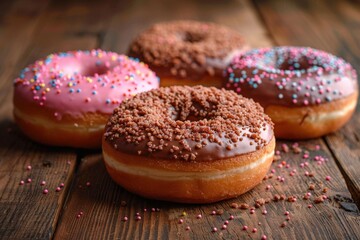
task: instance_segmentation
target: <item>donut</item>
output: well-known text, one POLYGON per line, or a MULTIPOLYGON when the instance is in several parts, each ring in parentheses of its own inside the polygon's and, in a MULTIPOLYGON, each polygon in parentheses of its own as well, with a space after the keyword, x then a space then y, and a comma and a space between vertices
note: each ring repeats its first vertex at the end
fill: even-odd
POLYGON ((357 74, 350 64, 338 57, 326 52, 307 47, 297 47, 286 46, 282 47, 268 48, 250 50, 242 55, 235 57, 226 70, 225 88, 232 90, 242 95, 253 99, 264 107, 265 111, 275 124, 275 134, 276 138, 293 139, 305 139, 316 138, 338 130, 350 119, 356 107, 358 95, 357 74))
POLYGON ((120 102, 140 92, 159 87, 159 80, 156 76, 145 64, 134 61, 126 56, 100 50, 92 50, 90 51, 75 51, 52 54, 43 59, 39 60, 22 70, 19 77, 15 79, 14 84, 13 111, 15 120, 20 128, 29 138, 41 143, 49 145, 88 148, 100 148, 105 125, 114 108, 118 106, 120 102))
POLYGON ((235 197, 251 189, 262 181, 272 162, 274 153, 275 141, 272 122, 269 117, 265 115, 260 105, 233 92, 212 87, 196 86, 172 86, 164 87, 139 94, 128 100, 123 101, 114 111, 107 124, 103 139, 103 158, 108 172, 114 181, 129 191, 148 198, 187 203, 209 203, 235 197))
POLYGON ((223 71, 230 62, 233 57, 243 51, 248 49, 241 35, 235 31, 223 26, 212 23, 208 23, 193 21, 175 21, 171 22, 159 23, 154 25, 136 37, 130 45, 128 52, 129 56, 139 59, 148 64, 151 69, 160 77, 160 86, 185 85, 193 86, 198 85, 221 87, 223 80, 223 71))

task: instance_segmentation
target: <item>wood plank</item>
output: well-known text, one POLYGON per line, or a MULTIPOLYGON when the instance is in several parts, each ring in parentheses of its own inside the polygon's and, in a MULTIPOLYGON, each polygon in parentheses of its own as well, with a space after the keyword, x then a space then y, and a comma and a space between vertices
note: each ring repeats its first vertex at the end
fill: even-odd
POLYGON ((17 76, 19 71, 28 64, 53 52, 75 49, 91 49, 96 47, 99 39, 93 34, 79 34, 79 31, 88 28, 88 24, 92 24, 94 20, 87 8, 96 9, 91 5, 87 7, 82 4, 71 3, 58 6, 54 3, 44 7, 45 1, 30 5, 25 1, 20 1, 9 14, 5 16, 4 35, 1 35, 0 42, 6 46, 2 49, 0 61, 5 61, 0 72, 1 80, 0 87, 2 104, 0 108, 0 162, 1 166, 0 175, 0 239, 48 239, 53 236, 63 204, 67 195, 75 170, 77 155, 74 149, 52 148, 34 143, 27 139, 14 124, 12 118, 12 80, 17 76), (55 191, 62 182, 64 186, 59 193, 55 191), (47 181, 45 186, 40 185, 41 181, 47 181), (27 178, 31 178, 32 183, 26 183, 27 178), (48 194, 43 194, 43 189, 48 189, 48 194), (28 165, 33 166, 30 171, 26 169, 28 165), (24 185, 19 185, 20 181, 25 181, 24 185), (83 18, 84 22, 78 20, 83 18), (74 24, 75 20, 79 24, 74 24))
POLYGON ((272 44, 267 37, 264 28, 257 28, 260 22, 252 12, 245 9, 246 2, 223 1, 220 5, 216 3, 206 4, 198 1, 196 5, 193 1, 181 1, 181 4, 177 4, 164 0, 158 1, 139 1, 122 5, 117 14, 112 19, 108 29, 104 36, 104 40, 101 46, 103 49, 116 51, 120 53, 126 53, 130 43, 135 36, 153 24, 157 22, 182 19, 219 22, 231 26, 242 34, 247 42, 254 47, 269 46, 272 44), (237 24, 240 22, 248 24, 237 24))
POLYGON ((176 204, 144 199, 128 192, 115 184, 108 175, 103 164, 101 154, 95 154, 84 158, 81 165, 61 222, 57 231, 55 239, 74 239, 79 238, 92 239, 209 239, 214 238, 239 239, 248 237, 258 239, 264 234, 271 239, 350 239, 355 236, 360 236, 360 221, 356 206, 351 200, 351 196, 338 172, 337 167, 325 145, 319 139, 314 141, 299 143, 311 151, 311 157, 308 161, 310 165, 304 168, 299 167, 299 163, 305 162, 301 154, 288 153, 283 155, 283 160, 292 167, 278 167, 281 161, 274 162, 272 167, 276 172, 273 178, 268 179, 251 191, 235 199, 224 201, 214 204, 200 205, 176 204), (255 214, 250 214, 249 210, 242 210, 230 208, 232 203, 246 203, 253 207, 256 199, 264 198, 272 198, 276 194, 283 194, 297 197, 297 201, 293 203, 287 201, 271 202, 255 210, 255 214), (314 198, 325 193, 328 198, 323 204, 314 204, 314 198), (329 159, 320 166, 311 158, 320 155, 329 159), (222 225, 230 216, 234 215, 234 220, 229 220, 228 230, 221 230, 222 225), (302 199, 306 192, 311 192, 313 196, 307 201, 302 199), (211 215, 212 210, 223 210, 223 215, 211 215), (316 151, 312 150, 318 143, 324 150, 316 151), (340 208, 342 203, 349 210, 353 209, 353 212, 347 212, 340 208), (291 220, 287 222, 284 212, 289 211, 291 220), (304 177, 306 171, 314 173, 314 177, 304 177), (315 191, 308 191, 309 186, 312 182, 315 186, 315 191), (277 175, 286 178, 283 183, 276 179, 277 175), (293 169, 298 170, 293 177, 289 175, 293 169), (152 208, 160 208, 160 212, 151 212, 152 208), (141 221, 136 220, 136 213, 140 213, 141 221), (249 227, 248 231, 241 230, 245 224, 249 227), (332 176, 331 182, 325 180, 326 176, 332 176), (218 232, 212 232, 212 227, 218 227, 218 232), (257 233, 251 232, 254 227, 258 229, 257 233), (283 222, 288 225, 284 228, 280 227, 283 222), (322 192, 323 188, 328 188, 327 193, 322 192), (197 218, 197 214, 202 214, 202 219, 197 218), (183 219, 184 223, 179 224, 179 219, 183 219), (266 208, 267 214, 261 215, 266 208), (187 231, 186 226, 190 226, 191 230, 187 231), (308 208, 308 204, 312 204, 313 208, 308 208), (128 217, 128 221, 123 221, 124 217, 128 217), (269 184, 271 189, 265 190, 269 184), (126 201, 126 207, 121 203, 126 201), (182 216, 185 211, 187 216, 182 216))
MULTIPOLYGON (((306 160, 302 159, 303 154, 283 153, 282 160, 286 162, 284 167, 278 168, 280 161, 274 162, 272 168, 276 170, 274 177, 263 182, 253 190, 235 199, 212 204, 202 205, 177 204, 144 199, 126 191, 112 182, 105 169, 101 154, 94 153, 83 158, 61 221, 55 235, 55 239, 91 238, 96 239, 211 239, 215 238, 234 239, 260 239, 264 233, 269 239, 350 239, 360 235, 358 208, 352 201, 351 196, 331 154, 322 139, 305 142, 299 144, 309 150, 311 155, 308 166, 302 168, 298 165, 306 160), (246 203, 253 206, 257 198, 271 198, 276 194, 283 194, 297 197, 297 201, 293 203, 287 201, 271 202, 255 210, 253 215, 249 211, 230 208, 232 203, 246 203), (328 187, 327 198, 324 203, 314 204, 315 197, 323 194, 322 189, 328 187), (312 182, 315 186, 315 190, 309 191, 313 194, 310 200, 301 200, 312 182), (320 165, 312 158, 318 154, 329 160, 320 165), (233 214, 235 220, 230 220, 226 230, 221 230, 223 223, 233 214), (211 215, 212 210, 223 210, 223 215, 211 215), (289 211, 291 220, 286 221, 285 211, 289 211), (277 176, 285 177, 284 183, 277 180, 277 176), (313 177, 304 176, 306 171, 313 173, 313 177), (294 176, 289 176, 293 168, 297 170, 294 176), (135 221, 136 213, 140 214, 141 220, 135 221), (322 150, 314 150, 314 145, 319 145, 322 150), (241 230, 245 224, 250 228, 246 231, 241 230), (325 181, 326 176, 332 176, 331 181, 325 181), (212 227, 217 227, 218 232, 212 232, 212 227), (284 222, 288 222, 284 228, 279 226, 284 222), (261 213, 264 209, 268 212, 265 216, 261 213), (251 232, 253 228, 258 228, 256 233, 251 232), (197 214, 202 214, 202 218, 198 219, 197 214), (272 187, 266 191, 267 184, 272 187), (308 204, 312 204, 313 208, 308 208, 308 204), (123 221, 124 217, 128 217, 128 221, 123 221), (191 230, 185 230, 188 225, 191 230), (285 168, 288 163, 291 167, 285 168), (181 225, 179 219, 184 221, 181 225), (161 209, 157 213, 156 208, 161 209), (155 212, 150 211, 154 208, 155 212)), ((269 46, 273 44, 266 30, 261 25, 249 3, 245 1, 205 2, 183 1, 179 3, 167 3, 167 1, 140 1, 127 5, 116 13, 104 38, 102 48, 125 52, 128 44, 134 36, 154 22, 181 18, 213 21, 228 25, 243 33, 254 47, 269 46)), ((281 144, 290 142, 279 142, 276 147, 281 149, 281 144)))
MULTIPOLYGON (((330 4, 326 1, 269 1, 257 0, 256 3, 261 13, 263 19, 271 34, 278 45, 300 45, 309 46, 327 51, 344 58, 354 66, 358 73, 360 73, 360 5, 346 1, 334 1, 330 4)), ((345 127, 333 134, 328 135, 324 138, 336 159, 343 173, 353 197, 360 207, 360 180, 359 176, 360 162, 360 106, 358 103, 356 112, 351 120, 345 127)))

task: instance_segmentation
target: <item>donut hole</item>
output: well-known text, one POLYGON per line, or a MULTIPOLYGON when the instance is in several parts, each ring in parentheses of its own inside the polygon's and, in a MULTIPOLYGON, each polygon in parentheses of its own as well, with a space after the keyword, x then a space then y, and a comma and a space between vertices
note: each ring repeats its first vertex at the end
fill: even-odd
POLYGON ((191 43, 195 43, 200 42, 204 40, 204 35, 194 32, 184 32, 181 36, 181 40, 185 42, 191 43))
POLYGON ((209 120, 214 118, 214 114, 213 113, 217 111, 215 106, 212 109, 212 111, 209 109, 199 106, 195 103, 188 109, 175 109, 172 105, 169 110, 171 118, 175 121, 185 121, 196 122, 204 119, 209 120))
POLYGON ((110 69, 111 68, 104 66, 106 65, 98 65, 100 66, 91 67, 87 67, 83 69, 82 68, 81 75, 88 77, 92 77, 96 75, 102 75, 107 73, 110 69))

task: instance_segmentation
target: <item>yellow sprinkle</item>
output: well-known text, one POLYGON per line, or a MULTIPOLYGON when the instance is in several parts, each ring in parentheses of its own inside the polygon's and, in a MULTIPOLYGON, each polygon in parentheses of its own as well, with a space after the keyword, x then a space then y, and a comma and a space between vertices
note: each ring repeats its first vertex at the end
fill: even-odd
POLYGON ((91 78, 87 77, 86 79, 88 83, 92 83, 93 80, 91 78))
POLYGON ((186 211, 182 212, 182 216, 186 216, 188 214, 185 212, 186 211))
POLYGON ((46 91, 49 92, 50 90, 50 88, 46 88, 46 91))
POLYGON ((111 57, 112 61, 116 61, 116 56, 115 55, 111 57))
POLYGON ((43 61, 39 61, 38 63, 39 65, 43 65, 43 61))
POLYGON ((34 81, 34 79, 31 79, 30 82, 33 83, 34 81))
POLYGON ((39 85, 42 87, 45 87, 45 84, 43 83, 39 85))
POLYGON ((73 83, 69 82, 71 83, 68 83, 68 86, 71 87, 73 86, 73 83))

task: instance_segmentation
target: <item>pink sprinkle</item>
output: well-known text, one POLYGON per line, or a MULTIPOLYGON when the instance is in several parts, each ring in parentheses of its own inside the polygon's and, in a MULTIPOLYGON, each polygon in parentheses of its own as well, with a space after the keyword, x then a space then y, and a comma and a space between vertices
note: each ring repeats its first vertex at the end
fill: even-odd
POLYGON ((124 222, 128 221, 128 217, 125 216, 123 219, 123 221, 126 221, 124 222))
POLYGON ((306 166, 310 165, 309 164, 307 161, 303 164, 306 166))
POLYGON ((305 164, 304 166, 304 163, 301 163, 300 166, 302 168, 304 168, 305 164))
POLYGON ((262 214, 265 215, 268 213, 267 210, 263 210, 262 214))
POLYGON ((31 170, 32 168, 29 164, 26 169, 27 170, 31 170))
POLYGON ((314 206, 310 204, 309 203, 308 208, 312 208, 314 206))
POLYGON ((181 224, 184 222, 183 219, 179 219, 178 223, 181 224))
POLYGON ((326 176, 325 180, 326 179, 328 182, 329 180, 330 182, 331 178, 330 176, 326 176))
POLYGON ((82 216, 79 214, 75 216, 77 217, 75 218, 79 218, 78 219, 82 216))
POLYGON ((320 150, 320 145, 316 145, 315 148, 316 150, 320 150))
POLYGON ((136 216, 136 218, 134 218, 138 221, 141 220, 141 216, 136 216))
POLYGON ((184 229, 187 231, 191 230, 190 229, 190 226, 188 226, 184 229))
POLYGON ((222 225, 222 229, 225 229, 223 230, 227 229, 227 225, 222 225))
POLYGON ((25 182, 22 180, 19 182, 19 185, 24 185, 25 182))
POLYGON ((308 154, 304 154, 303 157, 305 159, 309 158, 309 155, 308 154))
POLYGON ((84 214, 83 211, 81 211, 78 213, 82 216, 84 214))
POLYGON ((245 231, 248 229, 248 226, 244 225, 242 229, 245 231))
POLYGON ((64 188, 64 183, 61 183, 59 186, 62 188, 63 186, 64 188))
POLYGON ((267 185, 266 188, 266 190, 269 190, 271 187, 271 185, 267 185))
POLYGON ((217 232, 219 230, 215 227, 213 227, 212 230, 212 232, 217 232))
POLYGON ((62 191, 61 190, 60 186, 59 188, 58 186, 55 191, 58 192, 62 191))
POLYGON ((253 228, 252 231, 254 233, 258 232, 257 231, 257 228, 253 228))
POLYGON ((48 189, 44 189, 43 192, 43 194, 48 194, 49 190, 48 192, 48 189))
POLYGON ((307 170, 304 175, 307 176, 309 176, 309 172, 307 170))
POLYGON ((234 218, 234 216, 232 214, 229 218, 229 220, 233 220, 234 218))
POLYGON ((216 211, 212 211, 211 214, 212 215, 216 215, 216 211))
POLYGON ((261 239, 262 240, 267 240, 267 236, 265 235, 263 235, 261 239))
POLYGON ((90 182, 86 182, 86 186, 89 186, 87 187, 91 186, 91 183, 90 182))
POLYGON ((230 224, 229 223, 229 221, 227 220, 223 223, 226 225, 230 224))
POLYGON ((290 214, 289 211, 287 211, 283 214, 287 216, 290 214))
POLYGON ((31 183, 32 181, 31 177, 30 179, 29 177, 27 180, 27 183, 31 183))
POLYGON ((40 185, 42 186, 46 185, 46 182, 45 181, 41 181, 40 185))
POLYGON ((272 168, 271 173, 275 173, 276 171, 277 170, 273 169, 272 168))
POLYGON ((71 161, 67 161, 67 164, 70 165, 71 165, 71 161))
POLYGON ((197 219, 201 219, 202 217, 201 213, 200 215, 199 213, 197 216, 197 219))
POLYGON ((250 212, 250 214, 254 214, 255 212, 255 210, 251 209, 250 212))

